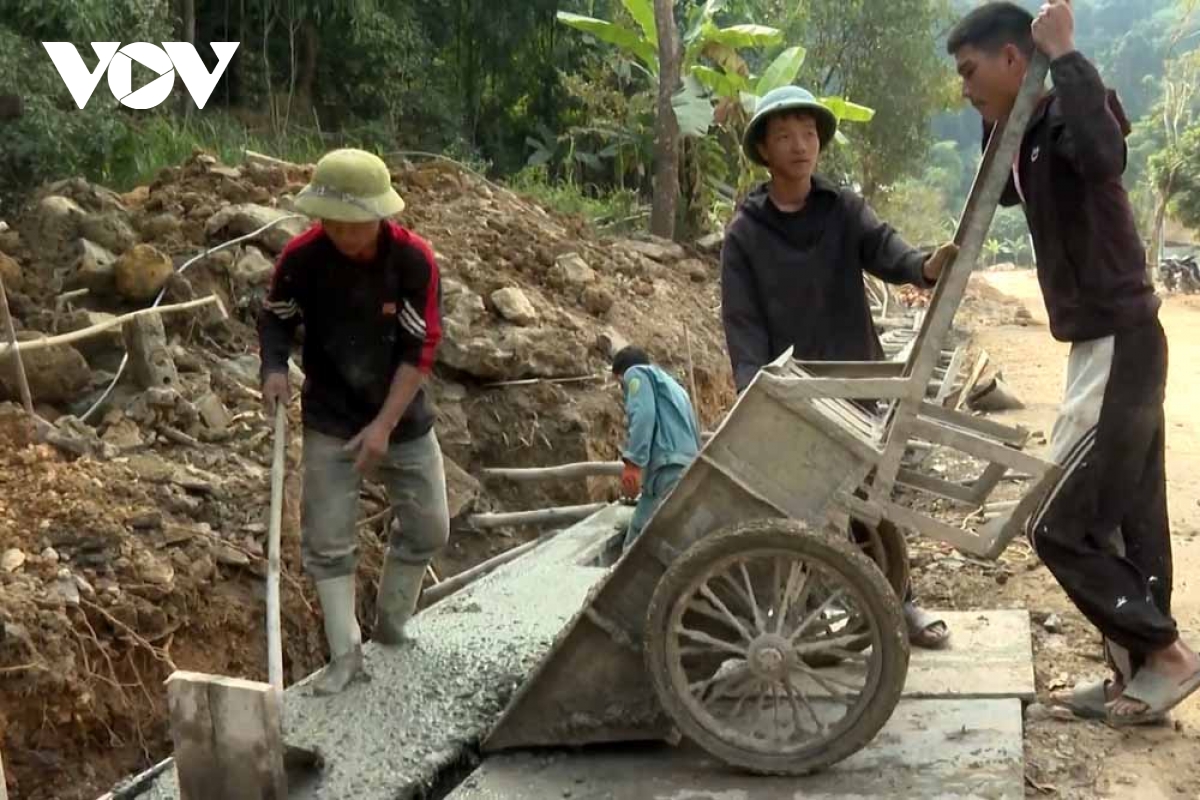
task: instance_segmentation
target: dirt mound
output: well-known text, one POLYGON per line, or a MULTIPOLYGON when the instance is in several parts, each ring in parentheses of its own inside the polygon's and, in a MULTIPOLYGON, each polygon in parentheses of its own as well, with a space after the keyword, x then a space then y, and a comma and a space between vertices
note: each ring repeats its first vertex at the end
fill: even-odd
MULTIPOLYGON (((0 736, 13 795, 24 798, 90 798, 167 753, 162 679, 174 667, 264 679, 263 554, 269 498, 270 432, 259 408, 254 324, 275 254, 309 221, 291 219, 245 243, 203 258, 166 280, 164 304, 216 294, 231 315, 225 319, 211 307, 166 316, 156 357, 177 385, 146 390, 133 368, 108 392, 126 350, 119 328, 46 351, 81 368, 68 391, 34 398, 39 414, 54 425, 38 442, 15 405, 0 411, 0 736)), ((523 540, 531 531, 474 532, 466 521, 473 511, 526 509, 615 497, 612 481, 540 486, 478 484, 483 466, 527 466, 616 457, 624 427, 619 391, 607 372, 613 342, 638 342, 686 381, 689 347, 704 421, 715 421, 734 398, 719 323, 715 263, 658 240, 601 239, 580 219, 557 214, 450 164, 395 164, 393 179, 409 204, 401 220, 435 247, 444 278, 446 337, 430 392, 439 410, 438 433, 446 453, 455 533, 434 569, 443 579, 523 540)), ((46 187, 0 241, 7 271, 21 277, 8 293, 21 338, 74 332, 138 308, 161 281, 161 260, 130 256, 146 244, 178 269, 204 250, 285 216, 312 167, 253 161, 233 168, 201 153, 124 196, 75 178, 46 187)), ((325 656, 315 598, 298 564, 298 410, 294 408, 284 539, 285 668, 291 681, 317 668, 325 656)), ((369 482, 363 492, 360 614, 367 635, 388 515, 380 489, 369 482)), ((17 399, 12 381, 0 381, 0 401, 17 399)))

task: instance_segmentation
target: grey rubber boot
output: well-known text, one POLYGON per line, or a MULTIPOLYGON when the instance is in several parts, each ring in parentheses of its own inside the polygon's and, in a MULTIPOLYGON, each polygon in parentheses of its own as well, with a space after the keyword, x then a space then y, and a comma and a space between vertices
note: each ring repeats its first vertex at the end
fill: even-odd
POLYGON ((324 618, 325 632, 331 655, 330 663, 323 669, 314 682, 314 694, 324 696, 340 693, 353 681, 366 678, 363 662, 360 628, 356 617, 355 598, 355 575, 350 575, 316 582, 316 587, 324 618))
POLYGON ((416 609, 427 564, 413 564, 385 558, 377 596, 377 613, 374 640, 386 646, 398 646, 408 639, 404 635, 405 625, 416 609))

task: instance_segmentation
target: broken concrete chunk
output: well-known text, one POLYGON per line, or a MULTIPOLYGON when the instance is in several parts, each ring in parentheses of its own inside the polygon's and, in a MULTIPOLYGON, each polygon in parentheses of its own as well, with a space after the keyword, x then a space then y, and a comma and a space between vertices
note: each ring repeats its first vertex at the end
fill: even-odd
POLYGON ((30 213, 30 224, 21 226, 22 231, 28 241, 28 245, 44 260, 69 251, 74 241, 80 237, 79 228, 86 215, 83 209, 71 199, 58 195, 48 195, 42 199, 30 213))
POLYGON ((101 437, 101 441, 109 444, 119 450, 131 450, 144 446, 144 441, 139 426, 128 418, 123 417, 119 420, 109 425, 101 437))
POLYGON ((503 318, 515 324, 523 326, 534 324, 538 318, 538 313, 536 309, 522 290, 515 287, 509 287, 492 292, 491 300, 499 313, 503 318))

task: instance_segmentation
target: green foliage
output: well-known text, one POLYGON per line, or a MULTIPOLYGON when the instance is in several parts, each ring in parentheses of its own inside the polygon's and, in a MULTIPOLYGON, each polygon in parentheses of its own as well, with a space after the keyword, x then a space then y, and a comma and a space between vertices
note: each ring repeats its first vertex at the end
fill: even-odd
POLYGON ((1178 148, 1178 155, 1181 165, 1179 181, 1172 204, 1171 209, 1180 222, 1193 229, 1200 230, 1200 123, 1188 129, 1181 138, 1178 148))
POLYGON ((641 219, 638 194, 630 190, 606 190, 594 185, 580 185, 570 181, 553 180, 544 166, 529 166, 512 176, 507 183, 513 190, 530 197, 542 204, 563 213, 584 216, 594 223, 610 228, 631 227, 641 219))
POLYGON ((940 188, 929 185, 919 179, 909 179, 894 185, 881 195, 877 210, 878 215, 893 225, 908 242, 919 247, 934 246, 947 240, 952 233, 952 222, 946 214, 946 196, 940 188))

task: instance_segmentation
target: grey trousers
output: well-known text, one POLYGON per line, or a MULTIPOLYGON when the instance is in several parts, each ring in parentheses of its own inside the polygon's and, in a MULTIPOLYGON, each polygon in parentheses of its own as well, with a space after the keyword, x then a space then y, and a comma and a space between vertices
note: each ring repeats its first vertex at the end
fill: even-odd
MULTIPOLYGON (((306 429, 303 440, 302 556, 305 570, 318 581, 355 573, 357 551, 357 527, 361 478, 354 468, 355 454, 344 450, 345 440, 306 429)), ((431 432, 415 440, 392 444, 377 468, 377 474, 386 489, 399 528, 394 527, 389 543, 388 557, 405 563, 425 564, 447 543, 449 535, 449 516, 442 454, 435 433, 431 432)))

